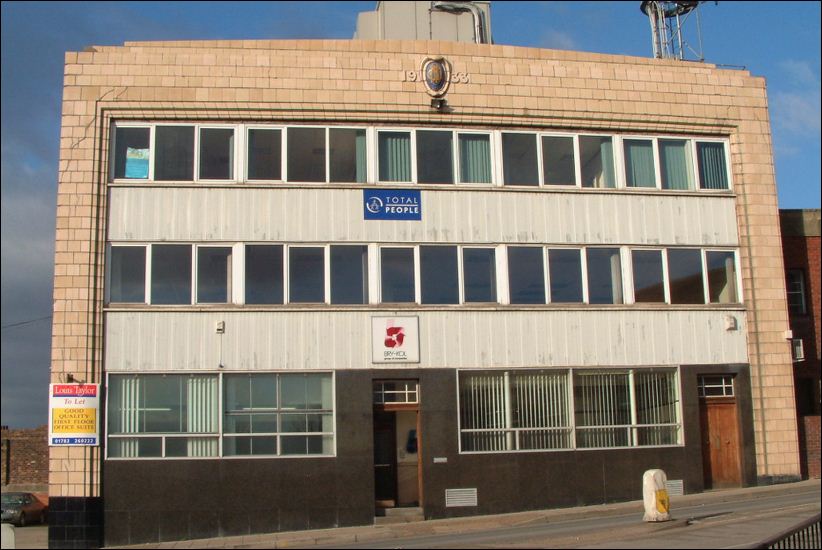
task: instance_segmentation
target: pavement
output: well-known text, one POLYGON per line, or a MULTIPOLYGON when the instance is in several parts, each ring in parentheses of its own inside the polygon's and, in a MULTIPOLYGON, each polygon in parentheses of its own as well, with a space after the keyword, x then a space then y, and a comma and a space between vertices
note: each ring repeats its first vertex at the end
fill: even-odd
MULTIPOLYGON (((433 520, 419 522, 247 535, 127 546, 121 548, 141 549, 216 548, 290 548, 318 546, 332 548, 347 546, 396 547, 401 545, 425 548, 427 544, 442 547, 603 548, 747 548, 793 526, 820 510, 819 499, 810 506, 791 504, 791 495, 812 492, 820 496, 821 481, 817 479, 793 483, 737 489, 718 490, 695 494, 671 497, 672 521, 661 523, 642 523, 643 501, 504 514, 433 520), (772 497, 784 497, 786 504, 773 509, 754 513, 708 513, 700 515, 699 510, 718 510, 724 502, 731 509, 742 510, 744 503, 772 497), (565 528, 561 534, 545 534, 549 526, 579 524, 579 528, 565 528), (619 522, 619 516, 636 516, 636 522, 619 522), (401 539, 416 538, 416 544, 404 544, 401 539), (531 541, 526 533, 530 528, 535 533, 531 541)), ((29 526, 19 529, 3 523, 2 548, 47 548, 47 526, 29 526)))

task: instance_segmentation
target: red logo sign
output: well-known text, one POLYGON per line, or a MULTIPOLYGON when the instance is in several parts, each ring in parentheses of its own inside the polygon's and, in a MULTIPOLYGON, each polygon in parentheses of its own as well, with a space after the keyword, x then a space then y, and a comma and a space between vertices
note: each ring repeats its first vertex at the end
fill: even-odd
POLYGON ((97 386, 92 384, 87 385, 79 384, 62 384, 62 385, 53 385, 53 397, 96 397, 97 393, 97 386))
POLYGON ((384 343, 385 346, 390 348, 401 347, 403 343, 405 336, 403 330, 405 329, 402 327, 388 327, 386 330, 386 337, 384 343))

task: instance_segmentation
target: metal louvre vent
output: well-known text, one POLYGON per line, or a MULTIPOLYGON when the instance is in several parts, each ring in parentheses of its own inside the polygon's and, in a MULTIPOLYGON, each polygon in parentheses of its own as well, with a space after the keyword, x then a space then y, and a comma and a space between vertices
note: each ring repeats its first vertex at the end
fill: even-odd
POLYGON ((684 496, 684 484, 683 480, 668 480, 664 483, 669 496, 684 496))
POLYGON ((445 492, 446 507, 473 507, 477 506, 477 488, 468 488, 466 489, 446 489, 445 492))

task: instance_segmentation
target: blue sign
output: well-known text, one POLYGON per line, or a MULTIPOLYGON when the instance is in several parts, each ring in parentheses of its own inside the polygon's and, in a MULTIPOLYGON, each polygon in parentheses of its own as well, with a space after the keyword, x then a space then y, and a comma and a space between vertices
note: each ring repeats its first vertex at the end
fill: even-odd
POLYGON ((364 209, 364 220, 421 220, 421 192, 417 190, 399 190, 377 189, 370 190, 366 189, 363 193, 364 209))

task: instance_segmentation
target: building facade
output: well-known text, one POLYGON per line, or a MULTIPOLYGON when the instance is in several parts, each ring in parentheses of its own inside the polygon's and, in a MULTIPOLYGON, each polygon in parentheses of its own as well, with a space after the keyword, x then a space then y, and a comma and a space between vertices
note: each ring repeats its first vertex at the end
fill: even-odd
POLYGON ((780 217, 786 276, 786 285, 796 390, 796 402, 800 440, 800 455, 803 477, 820 477, 820 375, 822 368, 820 361, 820 317, 822 309, 820 298, 822 287, 820 283, 820 238, 820 210, 780 210, 780 217))
POLYGON ((149 42, 97 47, 66 55, 57 228, 52 382, 83 381, 104 386, 102 446, 50 448, 51 546, 112 545, 371 523, 386 508, 410 506, 433 518, 640 499, 642 472, 660 467, 687 492, 792 479, 800 476, 793 380, 765 79, 705 64, 484 44, 415 40, 273 40, 269 41, 149 42))

